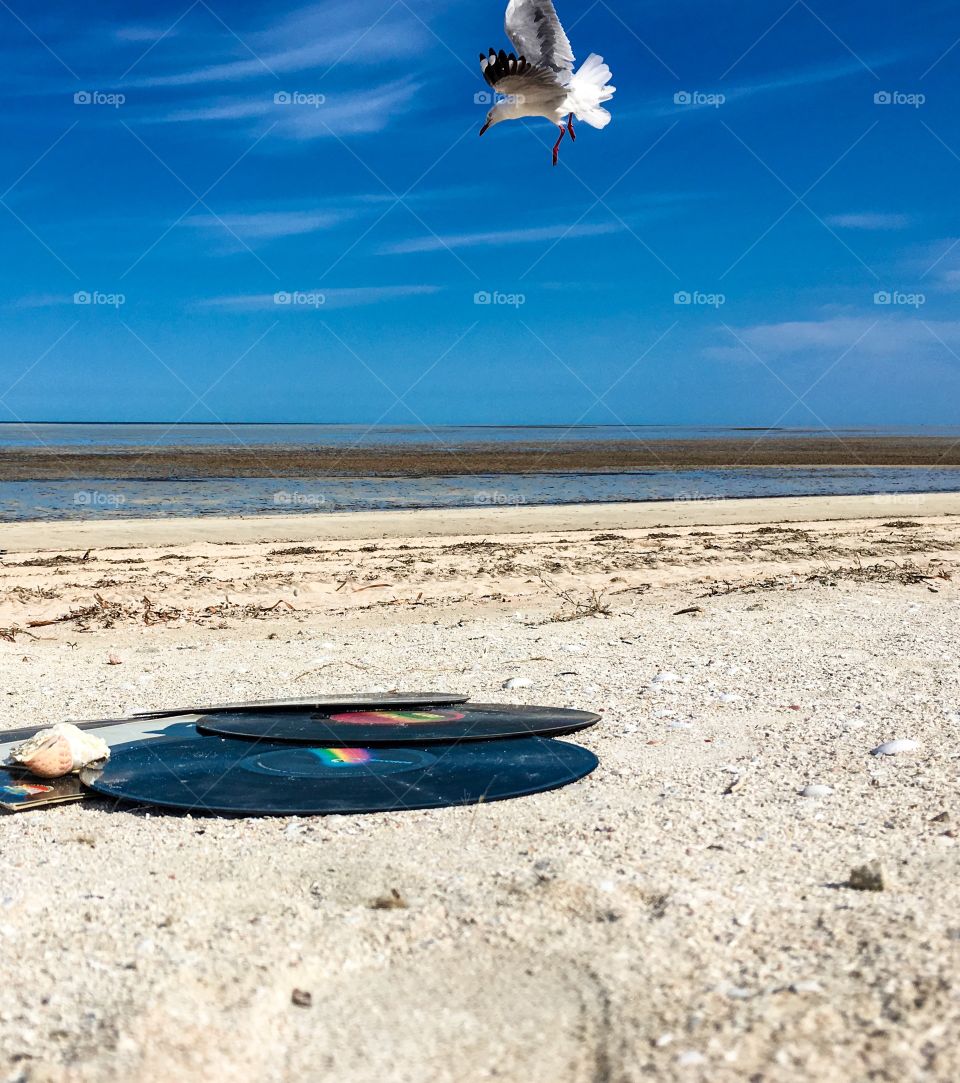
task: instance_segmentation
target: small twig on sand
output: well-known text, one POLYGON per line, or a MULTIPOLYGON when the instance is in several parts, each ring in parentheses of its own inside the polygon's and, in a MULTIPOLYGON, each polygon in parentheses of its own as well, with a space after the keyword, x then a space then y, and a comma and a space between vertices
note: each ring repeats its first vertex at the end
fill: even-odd
POLYGON ((360 663, 347 660, 338 660, 325 663, 312 669, 305 671, 293 679, 295 683, 307 677, 321 672, 329 668, 341 665, 347 665, 365 671, 369 670, 371 667, 360 663))
POLYGON ((595 589, 589 591, 585 599, 576 598, 571 590, 560 590, 541 573, 538 577, 541 583, 559 598, 562 602, 571 607, 569 612, 560 611, 546 622, 555 623, 567 622, 594 616, 609 616, 612 612, 603 592, 595 589))

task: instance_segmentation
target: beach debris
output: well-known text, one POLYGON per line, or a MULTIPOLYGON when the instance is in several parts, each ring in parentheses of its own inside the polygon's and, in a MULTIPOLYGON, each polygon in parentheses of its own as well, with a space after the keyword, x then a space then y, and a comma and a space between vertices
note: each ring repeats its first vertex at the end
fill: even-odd
POLYGON ((514 677, 503 682, 502 687, 505 690, 510 690, 518 688, 522 688, 531 687, 533 683, 531 679, 524 677, 514 677))
POLYGON ((102 739, 90 733, 82 731, 72 724, 62 723, 41 731, 25 742, 12 749, 9 758, 10 763, 24 768, 41 778, 60 778, 77 772, 91 764, 109 759, 111 750, 102 739))
POLYGON ((107 664, 113 666, 122 665, 122 660, 115 654, 109 654, 107 664))
POLYGON ((814 783, 806 786, 799 791, 799 795, 806 798, 824 798, 833 795, 835 791, 829 785, 814 783))
POLYGON ((604 591, 593 589, 587 592, 583 598, 577 597, 572 590, 561 590, 553 582, 542 571, 538 575, 539 583, 561 600, 565 608, 548 619, 545 623, 565 623, 593 616, 610 616, 612 612, 604 591))
POLYGON ((295 988, 292 992, 291 997, 291 1001, 294 1006, 307 1009, 311 1008, 313 1004, 312 994, 308 991, 295 988))
POLYGON ((674 616, 689 615, 695 615, 702 614, 704 611, 703 606, 695 605, 677 611, 673 614, 674 616))
POLYGON ((738 693, 722 693, 717 696, 718 703, 729 704, 739 702, 742 698, 738 693))
POLYGON ((681 678, 677 674, 670 672, 661 672, 654 676, 650 683, 655 685, 678 682, 681 678))
POLYGON ((728 782, 722 793, 723 796, 728 796, 741 792, 744 782, 744 775, 730 771, 732 777, 728 782))
POLYGON ((371 901, 370 908, 376 910, 385 910, 404 909, 408 908, 408 903, 404 897, 398 889, 392 888, 389 894, 382 895, 371 901))
POLYGON ((871 750, 870 754, 874 756, 891 756, 915 751, 920 748, 920 743, 911 739, 899 739, 883 743, 871 750))
POLYGON ((86 564, 90 559, 92 550, 88 550, 82 555, 67 555, 61 554, 50 557, 38 557, 10 565, 10 567, 30 568, 47 568, 67 565, 86 564))
POLYGON ((652 585, 648 583, 621 589, 611 592, 611 596, 616 596, 633 593, 640 594, 644 594, 648 592, 652 589, 652 585))
POLYGON ((886 885, 884 871, 879 861, 874 860, 863 865, 852 868, 848 880, 848 885, 852 890, 880 892, 884 890, 886 885))
POLYGON ((859 559, 855 565, 845 566, 827 566, 821 570, 812 572, 801 579, 795 573, 786 573, 758 580, 735 583, 726 580, 715 582, 702 598, 783 590, 800 590, 806 585, 835 587, 842 581, 864 584, 872 583, 881 584, 928 585, 933 581, 949 582, 952 578, 951 570, 937 566, 938 562, 932 561, 925 570, 909 560, 901 564, 891 559, 872 565, 864 565, 859 559))
POLYGON ((138 605, 130 605, 108 599, 98 592, 94 597, 94 604, 73 609, 62 615, 49 619, 29 621, 28 628, 42 628, 63 624, 71 624, 84 631, 95 627, 109 629, 124 621, 136 621, 148 626, 184 621, 200 624, 212 619, 229 617, 263 619, 281 612, 297 612, 292 604, 281 598, 271 606, 233 603, 227 598, 224 602, 199 609, 157 606, 149 597, 144 597, 138 605))

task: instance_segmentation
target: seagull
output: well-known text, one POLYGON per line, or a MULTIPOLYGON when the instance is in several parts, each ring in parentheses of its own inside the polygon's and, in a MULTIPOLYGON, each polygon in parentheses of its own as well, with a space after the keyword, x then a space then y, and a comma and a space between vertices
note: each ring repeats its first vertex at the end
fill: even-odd
POLYGON ((552 0, 510 0, 506 11, 505 30, 517 53, 492 48, 480 56, 482 73, 490 87, 505 98, 491 109, 479 134, 484 135, 489 128, 500 122, 528 117, 544 117, 560 127, 560 135, 553 149, 553 165, 558 163, 560 146, 566 134, 576 141, 573 117, 601 130, 609 123, 612 115, 601 105, 612 97, 616 88, 610 84, 611 72, 602 57, 592 53, 575 73, 575 58, 569 40, 559 20, 552 0))

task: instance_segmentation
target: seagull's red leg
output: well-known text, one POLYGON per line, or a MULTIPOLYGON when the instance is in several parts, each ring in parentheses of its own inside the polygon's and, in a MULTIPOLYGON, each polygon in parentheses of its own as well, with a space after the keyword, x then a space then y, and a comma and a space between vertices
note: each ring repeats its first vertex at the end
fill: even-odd
POLYGON ((553 164, 555 167, 558 163, 560 146, 566 134, 567 130, 564 125, 560 125, 560 135, 553 149, 553 164))
POLYGON ((573 112, 568 117, 567 126, 567 130, 571 138, 571 140, 575 142, 577 138, 573 123, 573 112))

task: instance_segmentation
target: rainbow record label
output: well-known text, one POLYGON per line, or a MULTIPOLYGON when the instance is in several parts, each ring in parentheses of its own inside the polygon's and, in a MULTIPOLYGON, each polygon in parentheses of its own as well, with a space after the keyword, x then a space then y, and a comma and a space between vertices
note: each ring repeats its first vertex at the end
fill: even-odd
POLYGON ((73 801, 82 800, 83 791, 78 778, 73 776, 46 782, 37 780, 23 770, 15 769, 0 769, 0 809, 10 812, 18 812, 33 808, 73 801))
POLYGON ((204 736, 195 730, 172 738, 132 743, 117 747, 107 764, 81 772, 81 782, 100 795, 123 801, 189 812, 244 816, 346 814, 401 811, 490 802, 550 790, 581 779, 597 767, 597 757, 582 747, 539 737, 418 747, 403 745, 368 747, 305 746, 204 736))
POLYGON ((221 736, 328 746, 362 746, 444 743, 466 741, 478 741, 537 736, 560 736, 580 730, 599 722, 599 716, 591 713, 550 707, 523 707, 469 703, 460 706, 327 712, 247 712, 204 716, 199 723, 202 732, 221 736))

